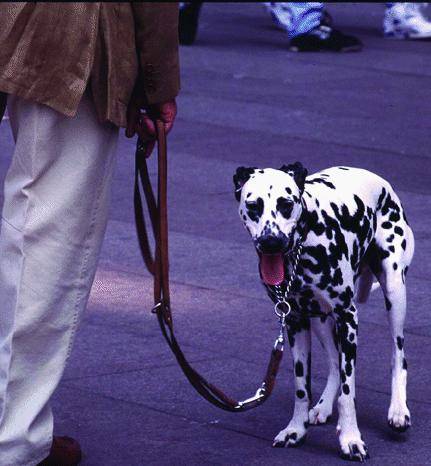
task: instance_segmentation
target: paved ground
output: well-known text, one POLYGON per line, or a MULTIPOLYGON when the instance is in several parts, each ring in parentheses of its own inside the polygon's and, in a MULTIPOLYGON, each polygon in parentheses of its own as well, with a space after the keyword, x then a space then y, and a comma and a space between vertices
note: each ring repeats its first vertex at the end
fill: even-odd
MULTIPOLYGON (((275 30, 259 4, 213 4, 204 6, 199 39, 194 47, 181 49, 182 87, 177 125, 170 139, 170 225, 172 290, 178 336, 188 357, 208 378, 239 398, 251 395, 261 380, 276 328, 271 306, 258 280, 255 252, 237 217, 231 178, 237 165, 275 166, 299 160, 312 172, 336 164, 366 167, 387 178, 400 194, 417 239, 416 258, 409 274, 409 309, 405 343, 409 362, 409 400, 413 421, 411 432, 400 437, 391 434, 385 424, 390 392, 390 341, 382 297, 377 293, 361 311, 357 393, 360 426, 371 453, 370 465, 429 465, 431 421, 430 384, 431 331, 429 285, 431 251, 430 230, 431 170, 430 147, 431 93, 430 43, 414 43, 385 40, 379 36, 384 4, 329 5, 338 26, 358 35, 366 45, 362 54, 288 54, 284 34, 275 30)), ((289 421, 293 405, 292 371, 287 357, 274 394, 263 408, 236 416, 218 410, 199 398, 185 380, 163 340, 150 307, 149 276, 141 264, 134 232, 132 204, 133 144, 122 137, 109 226, 89 307, 76 340, 75 350, 55 399, 57 432, 79 437, 85 452, 83 466, 216 465, 340 464, 334 423, 310 430, 306 445, 297 449, 271 449, 271 439, 289 421)), ((317 398, 325 382, 325 363, 316 344, 313 356, 313 392, 317 398)), ((13 147, 9 130, 4 124, 0 130, 3 153, 0 162, 3 177, 13 147)))

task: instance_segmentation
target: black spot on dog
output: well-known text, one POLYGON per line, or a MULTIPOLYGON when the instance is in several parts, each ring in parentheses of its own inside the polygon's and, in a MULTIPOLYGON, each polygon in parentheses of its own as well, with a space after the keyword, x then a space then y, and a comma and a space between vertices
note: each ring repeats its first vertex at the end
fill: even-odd
POLYGON ((349 169, 346 167, 338 167, 339 169, 348 171, 349 169))
POLYGON ((386 229, 390 229, 392 227, 392 223, 388 221, 384 221, 386 222, 383 222, 381 226, 382 226, 382 228, 386 229))
POLYGON ((389 311, 391 310, 392 306, 392 304, 389 299, 386 296, 384 297, 385 301, 386 310, 389 311))
POLYGON ((400 220, 400 216, 398 212, 396 211, 392 211, 389 217, 389 220, 393 222, 398 222, 400 220))
POLYGON ((281 197, 278 197, 276 205, 276 209, 284 218, 289 219, 291 215, 293 208, 294 204, 292 202, 285 198, 281 197))
POLYGON ((246 196, 246 198, 249 198, 252 194, 250 191, 246 196))
POLYGON ((397 226, 395 226, 394 231, 397 234, 401 236, 403 235, 403 229, 401 227, 397 226))
POLYGON ((308 184, 322 184, 326 186, 331 189, 336 189, 333 183, 332 183, 328 181, 323 178, 324 175, 322 173, 321 177, 317 177, 312 179, 313 180, 306 180, 305 183, 308 184))
POLYGON ((325 401, 322 399, 320 399, 318 403, 319 404, 321 404, 325 401))
POLYGON ((398 335, 396 340, 397 342, 397 346, 400 351, 403 349, 404 345, 404 338, 399 336, 398 335))
POLYGON ((295 373, 296 377, 303 377, 304 373, 304 370, 303 365, 301 361, 297 361, 295 365, 295 373))
POLYGON ((394 262, 393 265, 393 269, 396 270, 397 270, 398 266, 398 264, 394 262))
POLYGON ((382 208, 383 202, 386 195, 386 191, 385 188, 382 188, 382 191, 378 199, 378 200, 377 204, 376 209, 379 210, 382 208))
POLYGON ((405 358, 403 358, 403 369, 406 370, 407 370, 408 367, 407 362, 405 358))
POLYGON ((406 250, 406 239, 403 239, 402 243, 401 244, 402 249, 405 250, 406 250))
POLYGON ((247 210, 247 213, 250 219, 255 222, 258 223, 263 213, 264 207, 264 203, 262 199, 263 198, 258 197, 255 202, 250 202, 246 201, 245 205, 247 210))
POLYGON ((386 237, 386 241, 389 243, 390 243, 394 240, 395 236, 396 235, 392 234, 387 238, 386 237))
POLYGON ((290 187, 286 187, 285 189, 288 194, 292 194, 292 191, 290 187))
POLYGON ((391 244, 388 248, 389 251, 394 252, 395 252, 395 247, 392 245, 391 244))
POLYGON ((296 395, 299 399, 303 399, 305 397, 305 393, 304 391, 300 389, 301 390, 297 390, 296 395))
POLYGON ((346 395, 348 395, 350 392, 349 386, 347 384, 343 384, 342 390, 343 388, 343 393, 346 395))

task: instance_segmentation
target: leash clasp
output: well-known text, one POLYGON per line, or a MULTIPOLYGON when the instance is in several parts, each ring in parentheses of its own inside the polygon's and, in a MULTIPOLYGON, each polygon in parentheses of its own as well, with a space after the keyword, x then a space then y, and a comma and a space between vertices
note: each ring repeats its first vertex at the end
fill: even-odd
POLYGON ((151 308, 151 313, 156 314, 157 314, 158 310, 162 305, 162 302, 161 301, 157 303, 151 308))

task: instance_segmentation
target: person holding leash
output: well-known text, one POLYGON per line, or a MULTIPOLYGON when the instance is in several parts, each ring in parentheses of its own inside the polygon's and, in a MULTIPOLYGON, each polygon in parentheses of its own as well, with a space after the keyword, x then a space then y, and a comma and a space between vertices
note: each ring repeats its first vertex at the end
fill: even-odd
POLYGON ((0 4, 0 111, 7 108, 15 144, 14 154, 6 176, 0 236, 0 293, 2 304, 0 319, 0 466, 71 466, 80 463, 81 452, 78 442, 68 437, 53 437, 53 416, 49 401, 60 381, 72 347, 76 330, 90 293, 106 226, 119 129, 125 126, 128 138, 138 134, 145 147, 144 156, 150 156, 156 139, 155 120, 161 120, 167 133, 172 127, 176 114, 175 99, 179 91, 178 37, 178 5, 174 3, 109 3, 97 2, 71 3, 8 2, 0 4))

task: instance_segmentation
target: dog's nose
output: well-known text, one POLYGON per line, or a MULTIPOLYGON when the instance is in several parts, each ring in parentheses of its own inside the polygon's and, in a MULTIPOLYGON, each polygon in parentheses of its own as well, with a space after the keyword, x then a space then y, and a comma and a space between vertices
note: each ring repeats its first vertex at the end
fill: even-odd
POLYGON ((273 254, 278 253, 283 251, 286 246, 286 239, 280 236, 266 235, 259 238, 257 242, 257 247, 260 252, 264 254, 273 254))

